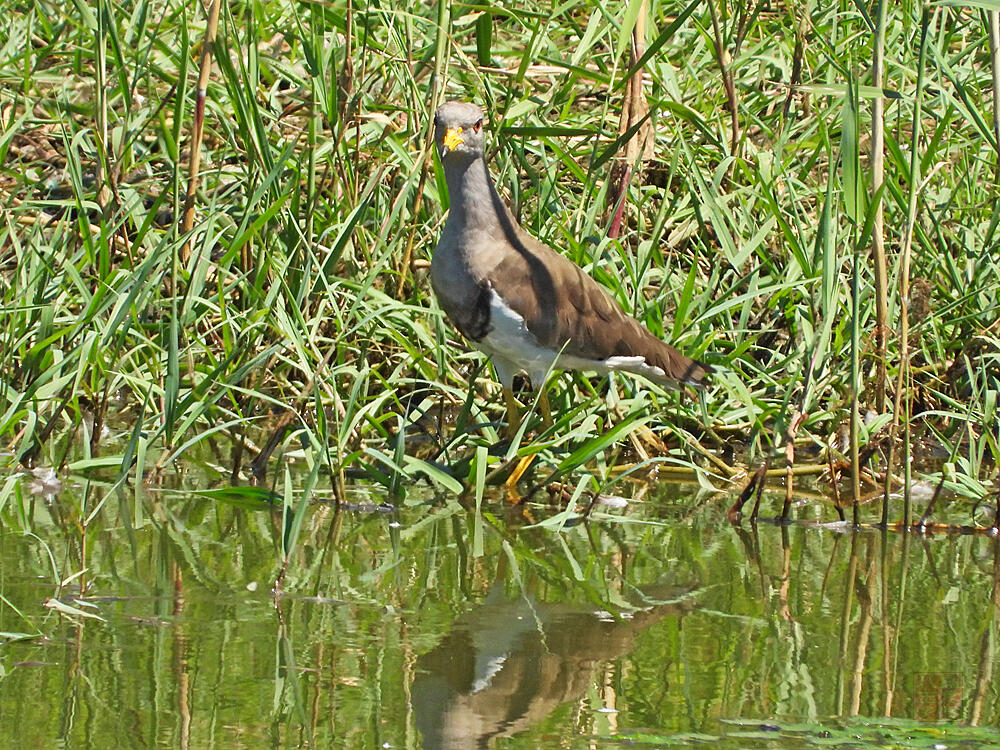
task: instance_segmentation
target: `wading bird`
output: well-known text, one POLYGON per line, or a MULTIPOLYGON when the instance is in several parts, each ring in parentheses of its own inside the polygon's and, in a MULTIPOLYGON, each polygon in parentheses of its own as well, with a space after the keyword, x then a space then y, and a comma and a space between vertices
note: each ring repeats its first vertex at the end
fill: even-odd
POLYGON ((476 104, 453 101, 439 107, 435 116, 435 143, 443 166, 451 206, 431 263, 431 282, 442 309, 461 334, 491 358, 501 383, 508 412, 507 435, 512 438, 519 428, 520 416, 512 388, 515 375, 523 371, 539 393, 539 403, 546 426, 552 422, 544 381, 550 369, 573 370, 601 373, 620 371, 641 375, 668 387, 704 386, 712 367, 685 356, 657 338, 624 311, 608 292, 574 263, 527 233, 517 222, 497 192, 484 157, 484 115, 476 104))

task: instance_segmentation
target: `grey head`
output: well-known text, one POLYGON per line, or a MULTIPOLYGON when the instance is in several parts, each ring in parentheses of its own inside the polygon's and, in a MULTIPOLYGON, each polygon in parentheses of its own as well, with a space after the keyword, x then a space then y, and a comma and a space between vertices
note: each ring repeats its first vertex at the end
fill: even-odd
POLYGON ((485 141, 483 124, 484 118, 482 110, 477 105, 467 102, 451 101, 443 104, 436 111, 434 120, 435 126, 435 144, 443 162, 461 156, 467 159, 483 156, 485 141))

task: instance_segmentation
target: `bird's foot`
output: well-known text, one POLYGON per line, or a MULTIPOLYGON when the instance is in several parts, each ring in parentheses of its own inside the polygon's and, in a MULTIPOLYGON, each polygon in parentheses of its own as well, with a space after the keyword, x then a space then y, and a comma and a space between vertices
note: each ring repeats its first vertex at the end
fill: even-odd
POLYGON ((664 456, 668 454, 668 449, 665 443, 646 425, 643 425, 629 435, 630 440, 642 460, 646 460, 651 456, 664 456))

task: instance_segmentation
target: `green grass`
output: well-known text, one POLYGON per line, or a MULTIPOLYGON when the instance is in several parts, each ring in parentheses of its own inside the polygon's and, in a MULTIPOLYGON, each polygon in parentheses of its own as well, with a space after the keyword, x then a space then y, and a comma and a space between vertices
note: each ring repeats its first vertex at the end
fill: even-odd
POLYGON ((615 463, 635 458, 626 436, 647 423, 666 441, 669 463, 700 466, 722 488, 728 484, 691 444, 731 444, 752 467, 777 451, 795 410, 807 415, 798 440, 826 449, 858 410, 858 442, 880 440, 883 455, 901 358, 901 273, 909 279, 909 367, 900 408, 909 442, 945 446, 947 486, 978 499, 995 492, 1000 378, 1000 256, 997 252, 997 154, 986 2, 948 5, 888 4, 885 32, 885 186, 873 197, 869 167, 873 17, 853 3, 716 7, 718 30, 734 86, 740 131, 736 152, 708 2, 651 4, 645 90, 656 119, 656 155, 644 178, 632 178, 621 238, 607 238, 609 181, 637 1, 619 14, 599 4, 381 6, 276 2, 226 3, 223 8, 209 83, 194 225, 186 234, 181 221, 205 15, 176 1, 95 4, 22 3, 0 19, 0 291, 0 437, 10 448, 9 462, 113 470, 120 485, 166 472, 198 442, 239 445, 244 471, 288 408, 294 412, 269 465, 281 477, 281 456, 305 456, 313 489, 332 475, 337 493, 353 476, 377 481, 397 495, 423 476, 450 494, 483 477, 481 447, 494 444, 504 410, 490 372, 448 326, 430 293, 426 270, 448 200, 428 139, 432 110, 442 98, 475 99, 490 110, 494 175, 526 228, 582 265, 654 332, 722 368, 710 391, 695 399, 627 380, 563 375, 551 385, 557 429, 507 451, 541 451, 535 478, 585 472, 603 487, 615 463), (889 265, 888 407, 877 414, 874 266, 870 257, 875 201, 882 200, 889 265), (118 439, 101 439, 101 425, 110 425, 118 439), (803 86, 788 90, 797 68, 803 86))

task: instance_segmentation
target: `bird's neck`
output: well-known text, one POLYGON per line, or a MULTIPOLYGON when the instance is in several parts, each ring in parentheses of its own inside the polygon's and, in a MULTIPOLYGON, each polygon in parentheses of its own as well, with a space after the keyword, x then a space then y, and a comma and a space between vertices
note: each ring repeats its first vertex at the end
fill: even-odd
POLYGON ((470 159, 458 159, 448 160, 444 167, 450 201, 449 214, 446 224, 452 224, 456 227, 475 228, 476 231, 492 235, 503 231, 501 227, 506 223, 506 210, 496 190, 484 158, 480 156, 470 159))

